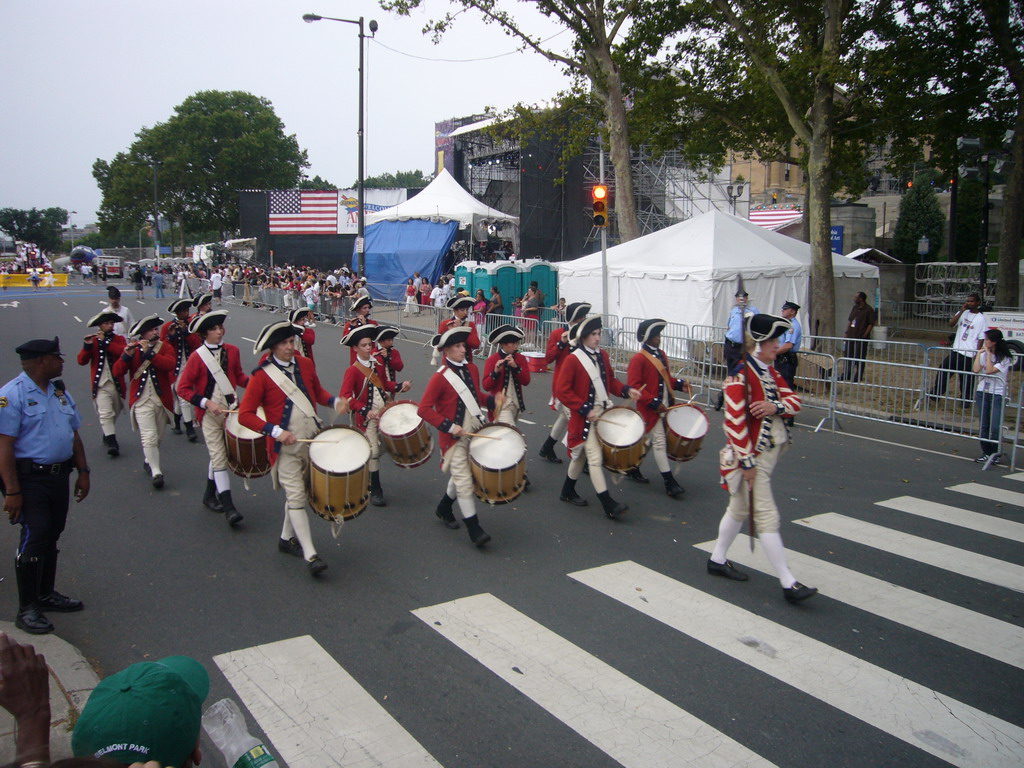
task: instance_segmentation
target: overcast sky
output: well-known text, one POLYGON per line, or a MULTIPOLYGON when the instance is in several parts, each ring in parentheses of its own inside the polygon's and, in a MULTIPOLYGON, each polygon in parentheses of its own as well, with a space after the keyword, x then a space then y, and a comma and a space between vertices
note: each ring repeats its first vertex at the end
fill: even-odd
MULTIPOLYGON (((462 14, 452 32, 436 47, 420 31, 428 19, 442 15, 450 6, 441 0, 426 0, 425 9, 406 19, 384 12, 372 0, 178 0, 168 3, 139 0, 1 0, 0 5, 0 207, 28 208, 58 206, 79 212, 72 218, 77 227, 93 222, 101 200, 90 170, 94 161, 127 149, 139 129, 166 120, 187 96, 201 90, 242 90, 270 99, 288 134, 294 133, 310 159, 309 177, 317 174, 342 187, 354 182, 357 172, 358 26, 327 21, 303 23, 303 13, 378 21, 377 43, 367 40, 367 175, 414 169, 434 171, 434 122, 523 102, 534 103, 551 97, 569 84, 557 66, 530 52, 485 59, 515 51, 515 41, 470 13, 462 14)), ((556 35, 560 29, 535 16, 528 28, 544 36, 556 35)), ((566 32, 548 43, 563 48, 570 43, 566 32)))

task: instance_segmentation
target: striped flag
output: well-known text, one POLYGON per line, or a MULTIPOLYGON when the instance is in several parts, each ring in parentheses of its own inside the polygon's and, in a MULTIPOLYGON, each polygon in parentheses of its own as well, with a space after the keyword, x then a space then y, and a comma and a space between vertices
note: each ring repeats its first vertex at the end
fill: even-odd
POLYGON ((764 228, 772 230, 776 230, 788 225, 802 218, 803 214, 801 210, 787 209, 756 209, 749 212, 749 220, 753 223, 764 228))
POLYGON ((299 234, 338 234, 338 191, 271 190, 269 194, 269 234, 274 235, 299 234))

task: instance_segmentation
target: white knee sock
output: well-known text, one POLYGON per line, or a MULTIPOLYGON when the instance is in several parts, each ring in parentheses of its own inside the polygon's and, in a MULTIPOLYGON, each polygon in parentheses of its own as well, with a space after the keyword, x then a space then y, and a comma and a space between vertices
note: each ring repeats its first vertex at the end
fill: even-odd
POLYGON ((214 472, 213 468, 212 461, 208 463, 208 479, 213 480, 214 478, 214 472))
POLYGON ((294 534, 302 546, 304 556, 307 561, 317 554, 312 538, 308 516, 305 508, 288 508, 286 514, 294 530, 294 534))
POLYGON ((145 459, 150 466, 151 474, 155 476, 162 473, 160 465, 160 456, 158 446, 151 446, 143 445, 142 447, 145 459))
POLYGON ((718 538, 713 552, 710 559, 716 563, 723 564, 726 562, 728 550, 735 539, 743 527, 744 521, 734 519, 729 513, 725 513, 720 523, 718 538))
POLYGON ((788 567, 784 548, 780 533, 760 533, 758 537, 762 545, 765 554, 776 573, 783 588, 790 589, 797 580, 790 571, 788 567))
POLYGON ((287 506, 286 506, 282 529, 281 536, 282 540, 288 540, 295 536, 295 533, 288 510, 287 506))
POLYGON ((453 500, 456 499, 457 495, 456 487, 454 479, 450 479, 446 488, 446 494, 448 498, 453 500))
POLYGON ((231 490, 230 475, 229 470, 215 470, 213 474, 218 494, 231 490))
POLYGON ((458 502, 459 508, 463 519, 468 519, 476 516, 475 500, 473 497, 465 498, 459 497, 458 502))

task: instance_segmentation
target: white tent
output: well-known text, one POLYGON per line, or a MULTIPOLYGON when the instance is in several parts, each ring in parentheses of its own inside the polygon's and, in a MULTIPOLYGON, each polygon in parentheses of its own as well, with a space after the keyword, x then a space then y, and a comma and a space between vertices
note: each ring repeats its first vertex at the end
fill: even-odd
MULTIPOLYGON (((659 317, 691 326, 725 326, 740 275, 750 296, 750 303, 763 312, 778 314, 784 301, 791 300, 804 307, 799 315, 807 335, 815 328, 808 309, 811 252, 809 244, 770 231, 735 216, 718 211, 712 211, 607 250, 609 305, 605 314, 643 318, 659 317)), ((602 279, 601 256, 600 252, 559 264, 559 295, 570 301, 589 301, 597 312, 602 302, 602 279)), ((863 290, 870 297, 876 295, 878 268, 833 253, 833 265, 836 288, 836 329, 841 334, 855 292, 863 290)))
POLYGON ((458 183, 446 170, 442 170, 428 186, 415 196, 398 205, 366 216, 366 224, 370 225, 384 221, 430 220, 436 222, 458 221, 461 229, 472 225, 475 231, 479 226, 494 223, 518 223, 518 218, 489 207, 475 198, 458 183))

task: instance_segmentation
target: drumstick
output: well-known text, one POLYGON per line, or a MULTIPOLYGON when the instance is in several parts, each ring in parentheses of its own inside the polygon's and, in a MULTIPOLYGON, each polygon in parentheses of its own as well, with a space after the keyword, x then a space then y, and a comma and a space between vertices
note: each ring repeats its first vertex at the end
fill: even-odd
POLYGON ((479 433, 462 432, 462 436, 466 436, 475 438, 479 438, 500 440, 501 436, 486 435, 479 433))
POLYGON ((324 443, 335 442, 328 440, 321 440, 314 438, 310 438, 304 439, 300 438, 296 438, 296 442, 311 443, 324 443))

